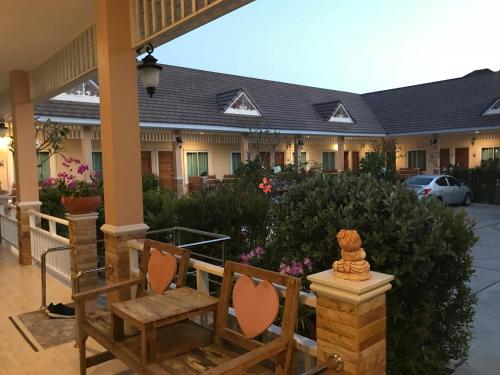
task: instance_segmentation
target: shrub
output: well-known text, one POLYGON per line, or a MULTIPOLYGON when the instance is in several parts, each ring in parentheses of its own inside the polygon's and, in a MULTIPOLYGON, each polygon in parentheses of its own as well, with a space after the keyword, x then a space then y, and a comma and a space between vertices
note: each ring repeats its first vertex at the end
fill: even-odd
POLYGON ((173 193, 167 191, 149 190, 143 191, 143 201, 144 221, 150 228, 150 230, 156 230, 169 228, 175 226, 174 207, 174 198, 173 193))
POLYGON ((385 161, 384 157, 381 153, 377 152, 371 152, 361 159, 360 163, 360 167, 359 169, 361 173, 368 173, 374 176, 379 177, 383 177, 385 170, 385 161))
POLYGON ((337 177, 314 177, 297 185, 284 194, 273 209, 274 236, 270 245, 268 268, 278 269, 280 262, 311 257, 315 272, 329 268, 334 260, 339 258, 339 249, 335 236, 341 228, 352 228, 358 230, 363 240, 363 246, 373 270, 395 275, 394 287, 388 294, 388 372, 392 374, 444 374, 452 372, 448 367, 450 362, 461 363, 466 359, 471 335, 470 331, 475 300, 467 284, 472 274, 472 260, 470 249, 476 240, 473 233, 473 224, 467 220, 463 211, 455 211, 433 199, 419 201, 413 193, 406 190, 399 184, 395 185, 368 175, 355 176, 347 172, 337 177))
POLYGON ((497 192, 497 181, 500 180, 500 160, 490 160, 486 161, 483 161, 479 167, 469 169, 456 166, 454 167, 450 167, 447 172, 455 177, 460 181, 469 186, 473 192, 475 202, 495 203, 500 205, 500 196, 497 192))
POLYGON ((255 247, 264 245, 267 237, 269 205, 269 200, 258 188, 258 183, 246 183, 246 179, 240 179, 233 181, 226 181, 211 188, 206 189, 183 196, 176 201, 175 210, 177 225, 227 235, 231 237, 226 250, 227 258, 238 260, 240 254, 255 247))

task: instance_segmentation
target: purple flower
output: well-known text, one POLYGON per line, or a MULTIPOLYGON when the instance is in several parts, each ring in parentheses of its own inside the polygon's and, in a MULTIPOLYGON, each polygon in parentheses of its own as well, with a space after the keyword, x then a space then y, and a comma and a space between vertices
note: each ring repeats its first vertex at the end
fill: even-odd
POLYGON ((66 162, 62 162, 62 165, 67 168, 69 168, 70 164, 66 162))
POLYGON ((83 174, 84 172, 89 170, 89 168, 87 164, 80 164, 77 169, 77 173, 79 174, 83 174))
POLYGON ((75 189, 77 184, 76 185, 76 181, 70 181, 72 182, 68 182, 66 186, 67 188, 67 189, 71 190, 75 189))
POLYGON ((303 262, 304 266, 308 268, 310 272, 311 270, 312 272, 312 260, 311 262, 310 258, 306 257, 303 262))
POLYGON ((64 179, 68 177, 69 176, 67 172, 61 172, 56 175, 60 178, 63 178, 64 179))

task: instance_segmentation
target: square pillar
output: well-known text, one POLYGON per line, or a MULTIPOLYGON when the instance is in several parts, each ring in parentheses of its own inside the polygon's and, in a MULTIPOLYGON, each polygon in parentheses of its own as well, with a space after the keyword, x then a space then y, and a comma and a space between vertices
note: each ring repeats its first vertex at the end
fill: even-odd
MULTIPOLYGON (((371 279, 364 281, 348 281, 333 276, 333 271, 329 270, 308 276, 312 289, 317 295, 317 305, 316 309, 317 329, 318 362, 325 362, 334 354, 340 355, 344 363, 343 375, 359 375, 363 374, 386 375, 386 298, 385 294, 391 287, 390 281, 394 280, 394 276, 375 272, 371 272, 371 279)), ((327 374, 336 374, 331 369, 327 374)))
POLYGON ((34 109, 30 94, 29 76, 28 72, 20 71, 12 71, 10 74, 10 87, 13 127, 13 133, 15 142, 14 163, 17 200, 16 198, 18 224, 19 256, 19 263, 23 265, 31 265, 31 246, 29 226, 29 216, 27 212, 30 209, 39 209, 40 206, 38 188, 37 165, 35 142, 34 109))
POLYGON ((242 161, 243 163, 247 162, 251 160, 249 148, 249 136, 246 134, 245 134, 241 136, 241 151, 242 161))
MULTIPOLYGON (((78 215, 68 214, 66 215, 69 222, 69 234, 71 262, 72 285, 74 285, 78 272, 82 272, 95 269, 97 268, 98 261, 97 252, 97 243, 96 222, 98 217, 98 213, 91 213, 78 215)), ((80 278, 78 283, 79 287, 79 292, 89 288, 95 287, 97 283, 97 273, 91 273, 80 278)), ((73 293, 77 292, 74 288, 73 293)))
POLYGON ((338 172, 342 172, 344 169, 344 160, 345 142, 345 138, 343 137, 338 137, 337 148, 335 165, 336 169, 338 172))
MULTIPOLYGON (((183 163, 183 157, 182 142, 172 141, 173 158, 174 180, 175 190, 178 197, 183 195, 185 193, 184 188, 184 181, 183 170, 184 172, 183 163)), ((177 139, 181 135, 177 135, 177 139)))
MULTIPOLYGON (((91 170, 92 168, 93 170, 92 147, 92 129, 88 126, 84 126, 82 130, 82 163, 87 164, 91 170)), ((88 173, 86 173, 86 179, 90 181, 90 177, 88 173)))
POLYGON ((439 174, 441 173, 440 168, 440 151, 439 136, 438 134, 434 134, 431 139, 430 142, 430 150, 429 154, 430 168, 427 168, 434 174, 439 174))
MULTIPOLYGON (((137 85, 136 52, 131 46, 131 20, 129 7, 124 5, 123 0, 95 0, 96 24, 96 43, 100 92, 101 141, 102 147, 104 186, 104 200, 106 224, 101 228, 105 235, 106 257, 106 264, 112 264, 113 270, 107 274, 110 281, 115 282, 129 278, 129 258, 126 240, 143 235, 148 228, 143 222, 143 212, 141 158, 137 85)), ((108 296, 111 300, 120 296, 108 296)))

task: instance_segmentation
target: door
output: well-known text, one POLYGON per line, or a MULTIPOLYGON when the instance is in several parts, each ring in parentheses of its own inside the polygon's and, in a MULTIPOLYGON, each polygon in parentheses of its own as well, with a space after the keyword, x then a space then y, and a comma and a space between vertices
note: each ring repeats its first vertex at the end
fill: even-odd
POLYGON ((440 151, 440 171, 446 170, 450 164, 450 149, 448 148, 441 148, 440 151))
POLYGON ((343 165, 344 170, 349 170, 349 151, 344 151, 344 167, 343 165))
POLYGON ((270 153, 268 152, 260 152, 259 154, 262 166, 269 169, 270 167, 270 153))
POLYGON ((152 169, 151 152, 149 151, 141 151, 141 166, 142 174, 143 176, 152 173, 152 169))
POLYGON ((174 172, 173 155, 173 151, 158 151, 158 155, 159 177, 161 184, 162 182, 163 187, 173 192, 175 187, 174 184, 174 172))
POLYGON ((465 148, 455 148, 455 165, 464 168, 468 168, 469 166, 469 148, 467 147, 465 148))
POLYGON ((284 156, 284 152, 275 152, 274 155, 274 162, 275 166, 281 166, 282 168, 284 167, 284 163, 285 159, 284 156))
POLYGON ((449 203, 452 204, 457 204, 462 203, 465 197, 462 192, 461 185, 455 178, 451 176, 447 176, 447 178, 450 190, 450 194, 451 198, 449 203))
POLYGON ((357 171, 359 170, 359 166, 360 156, 358 151, 353 151, 352 154, 352 167, 353 171, 357 171))
POLYGON ((437 197, 440 197, 445 204, 450 204, 454 200, 453 196, 454 192, 453 191, 453 187, 449 186, 447 179, 444 176, 439 178, 435 181, 435 187, 434 185, 432 194, 437 197))

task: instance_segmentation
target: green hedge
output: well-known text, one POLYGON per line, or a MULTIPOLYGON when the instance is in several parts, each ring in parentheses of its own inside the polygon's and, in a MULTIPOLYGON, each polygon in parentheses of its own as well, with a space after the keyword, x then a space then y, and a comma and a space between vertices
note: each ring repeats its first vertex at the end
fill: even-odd
POLYGON ((472 169, 459 167, 457 166, 449 168, 448 173, 452 175, 472 189, 475 202, 500 204, 500 187, 497 188, 497 183, 500 179, 500 160, 491 160, 482 162, 480 166, 472 169))
POLYGON ((473 233, 473 224, 467 220, 462 210, 454 211, 436 200, 419 201, 416 196, 398 184, 394 185, 367 175, 355 176, 345 173, 338 177, 317 177, 309 179, 291 189, 273 209, 274 233, 271 245, 269 266, 275 269, 282 260, 311 258, 313 262, 313 273, 330 267, 333 261, 339 258, 339 249, 335 236, 341 228, 357 229, 363 240, 363 246, 373 270, 395 275, 394 287, 388 294, 388 374, 446 374, 451 372, 448 366, 451 362, 460 363, 466 359, 471 335, 470 331, 475 301, 468 284, 472 273, 472 259, 470 250, 476 240, 473 233))

